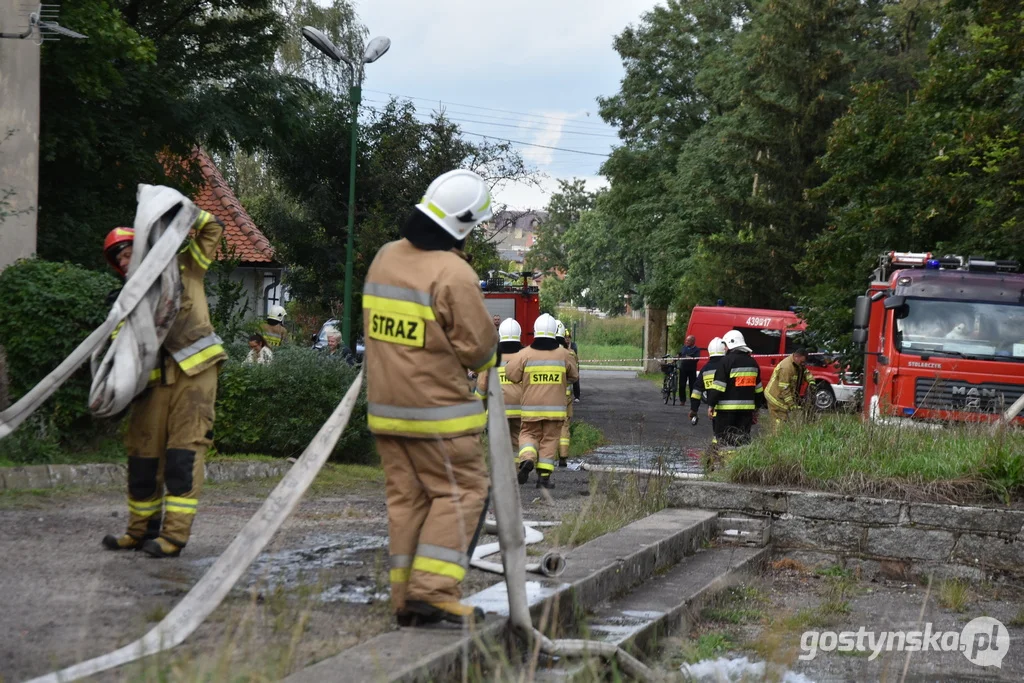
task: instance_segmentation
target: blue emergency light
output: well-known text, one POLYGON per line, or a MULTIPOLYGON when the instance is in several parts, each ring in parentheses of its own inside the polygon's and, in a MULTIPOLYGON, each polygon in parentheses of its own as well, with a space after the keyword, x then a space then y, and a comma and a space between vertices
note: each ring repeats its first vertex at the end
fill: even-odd
POLYGON ((937 270, 941 268, 941 262, 937 259, 930 259, 926 261, 925 266, 926 269, 933 269, 937 270))

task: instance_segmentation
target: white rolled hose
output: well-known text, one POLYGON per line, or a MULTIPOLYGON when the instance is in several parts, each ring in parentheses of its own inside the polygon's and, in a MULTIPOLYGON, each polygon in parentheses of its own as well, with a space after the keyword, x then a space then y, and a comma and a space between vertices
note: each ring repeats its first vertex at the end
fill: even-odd
MULTIPOLYGON (((558 551, 549 551, 543 555, 537 563, 526 564, 525 568, 527 572, 539 574, 549 577, 556 577, 564 571, 566 564, 564 557, 558 551)), ((477 546, 474 550, 470 565, 478 569, 498 574, 504 574, 504 568, 501 562, 489 561, 482 559, 500 552, 500 542, 494 542, 477 546)), ((546 522, 524 521, 524 546, 544 541, 544 534, 534 527, 543 526, 558 526, 558 522, 546 522)), ((485 524, 486 533, 498 534, 498 526, 496 521, 488 519, 485 524)))

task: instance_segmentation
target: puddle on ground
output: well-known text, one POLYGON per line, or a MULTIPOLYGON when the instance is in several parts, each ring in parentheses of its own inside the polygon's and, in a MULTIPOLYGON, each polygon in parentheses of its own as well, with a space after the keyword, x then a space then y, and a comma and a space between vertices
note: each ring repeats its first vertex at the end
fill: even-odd
POLYGON ((588 622, 587 627, 593 636, 600 640, 616 643, 623 641, 650 623, 664 616, 662 612, 650 611, 632 611, 626 610, 617 614, 604 616, 588 622))
MULTIPOLYGON (((327 603, 343 602, 357 604, 367 604, 388 598, 386 553, 380 553, 388 547, 388 536, 346 533, 333 535, 319 534, 307 537, 302 548, 260 554, 237 585, 242 588, 256 588, 265 593, 281 588, 293 588, 304 585, 325 587, 316 597, 319 601, 327 603), (378 585, 378 574, 382 583, 378 585)), ((192 563, 204 573, 217 558, 204 558, 192 563)))
MULTIPOLYGON (((465 599, 465 603, 481 608, 485 612, 505 616, 509 616, 509 607, 506 586, 505 582, 501 582, 479 592, 465 599)), ((538 581, 526 581, 526 588, 528 605, 531 607, 554 595, 560 591, 568 588, 570 584, 558 583, 546 583, 538 581)))
POLYGON ((627 467, 646 469, 663 469, 673 472, 703 474, 703 469, 700 463, 700 452, 693 450, 684 452, 677 448, 646 446, 631 446, 612 445, 599 447, 586 457, 586 464, 627 467))

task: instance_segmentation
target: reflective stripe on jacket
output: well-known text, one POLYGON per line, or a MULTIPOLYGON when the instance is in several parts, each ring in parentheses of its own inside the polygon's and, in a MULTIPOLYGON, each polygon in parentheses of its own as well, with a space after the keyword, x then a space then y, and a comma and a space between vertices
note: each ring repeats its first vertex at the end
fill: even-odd
POLYGON ((451 437, 482 432, 486 424, 485 406, 474 393, 465 370, 482 373, 495 365, 498 339, 474 270, 455 251, 424 251, 403 239, 386 244, 379 250, 367 274, 363 292, 363 310, 369 427, 372 433, 419 438, 451 437))
MULTIPOLYGON (((195 233, 178 255, 182 289, 180 309, 163 343, 163 348, 174 360, 182 372, 189 376, 194 376, 227 359, 222 340, 215 333, 210 318, 204 283, 206 273, 214 258, 223 232, 223 227, 209 212, 201 211, 193 227, 195 233)), ((158 369, 151 374, 151 381, 162 379, 164 384, 173 384, 173 372, 162 372, 158 369)))
POLYGON ((574 356, 567 350, 561 347, 551 350, 541 350, 531 347, 527 347, 518 353, 506 367, 506 376, 512 382, 522 384, 521 419, 526 422, 545 420, 565 420, 567 416, 566 403, 566 388, 578 379, 578 368, 574 356))
POLYGON ((707 403, 718 411, 754 411, 764 405, 763 389, 760 379, 760 369, 755 359, 745 352, 734 350, 726 354, 717 369, 711 386, 707 392, 707 403))
MULTIPOLYGON (((519 418, 521 414, 522 385, 510 381, 506 374, 506 365, 521 352, 521 350, 514 353, 503 355, 497 370, 501 384, 507 418, 519 418)), ((480 373, 477 382, 476 394, 482 399, 486 399, 488 383, 488 373, 480 373)))
POLYGON ((699 408, 701 401, 707 402, 707 391, 713 386, 716 371, 725 356, 714 356, 709 359, 696 378, 695 386, 690 394, 691 404, 691 410, 695 411, 699 408))
POLYGON ((282 324, 272 325, 264 323, 262 326, 261 333, 269 347, 278 347, 283 343, 287 341, 287 330, 282 324))
POLYGON ((765 392, 765 397, 770 405, 774 408, 786 411, 793 410, 796 406, 804 377, 804 368, 796 363, 792 355, 784 359, 775 367, 765 392))

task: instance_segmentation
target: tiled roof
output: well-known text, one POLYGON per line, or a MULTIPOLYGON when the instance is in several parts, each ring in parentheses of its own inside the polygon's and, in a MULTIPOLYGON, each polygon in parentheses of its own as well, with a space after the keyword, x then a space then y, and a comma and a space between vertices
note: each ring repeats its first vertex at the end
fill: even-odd
MULTIPOLYGON (((234 251, 236 257, 244 263, 274 263, 273 247, 256 225, 239 201, 222 175, 205 151, 198 149, 193 158, 198 164, 205 182, 192 199, 196 206, 211 213, 221 221, 225 227, 225 240, 234 251)), ((223 258, 223 253, 218 251, 218 259, 223 258)))

